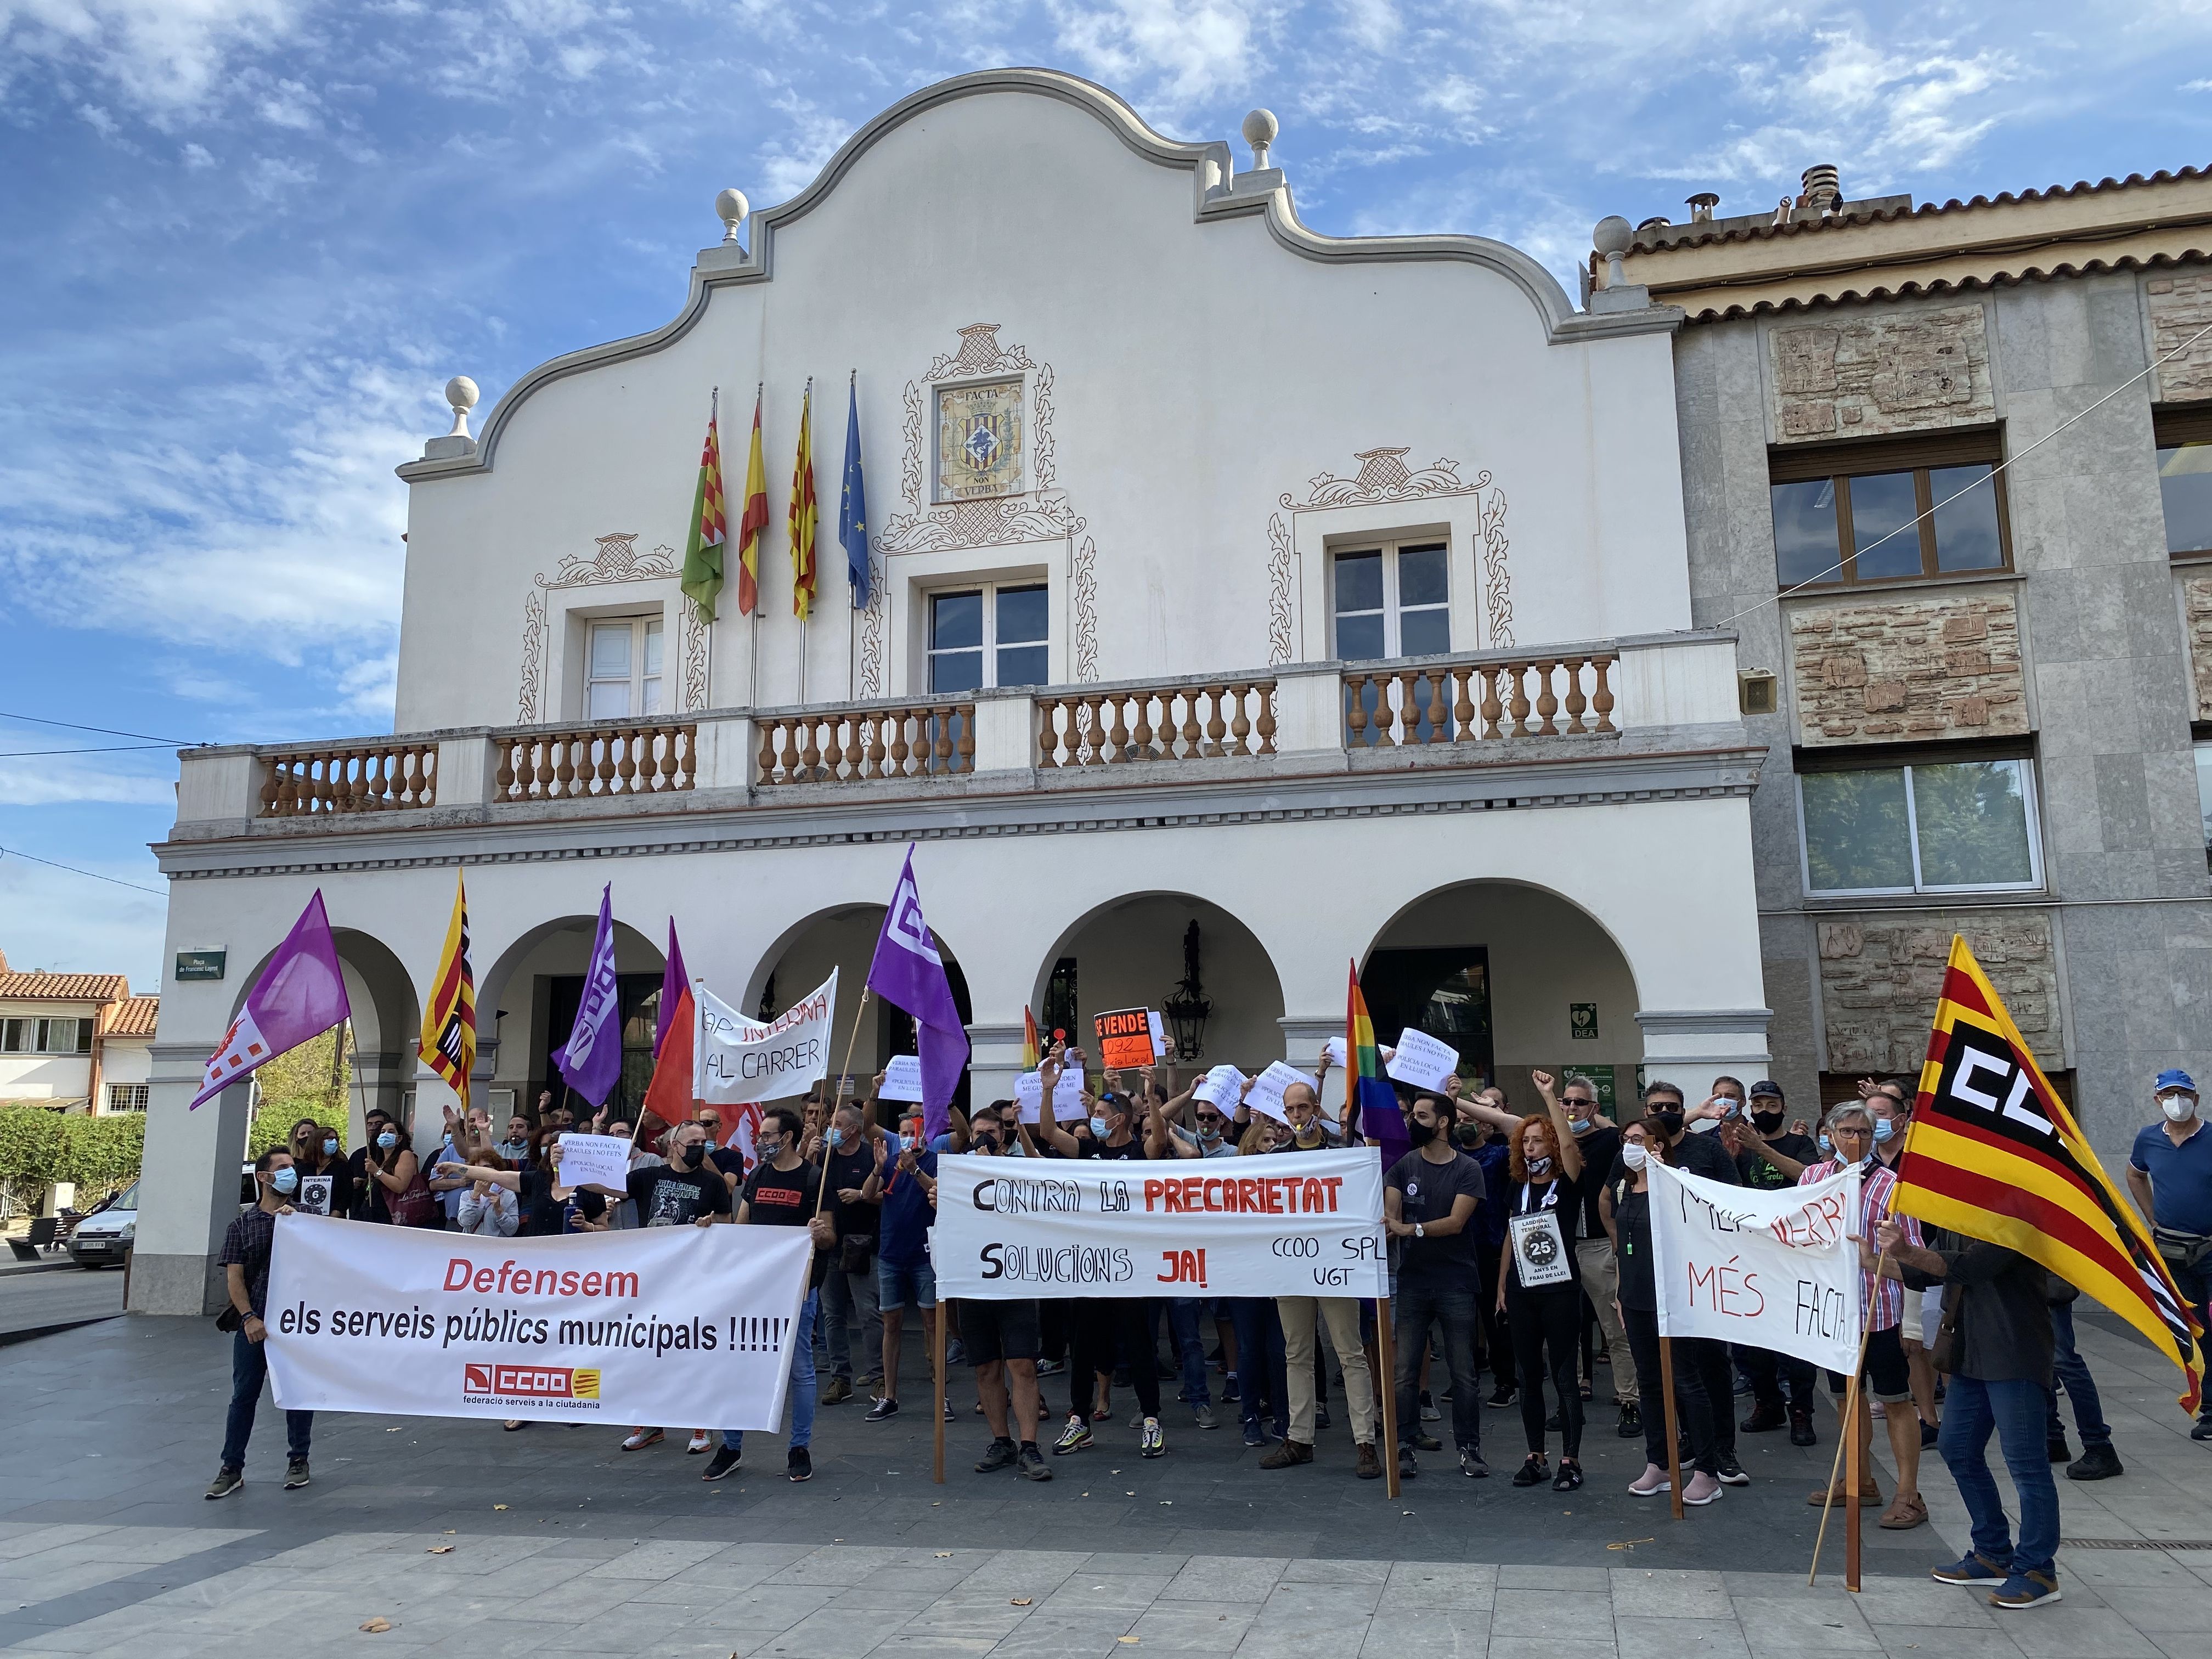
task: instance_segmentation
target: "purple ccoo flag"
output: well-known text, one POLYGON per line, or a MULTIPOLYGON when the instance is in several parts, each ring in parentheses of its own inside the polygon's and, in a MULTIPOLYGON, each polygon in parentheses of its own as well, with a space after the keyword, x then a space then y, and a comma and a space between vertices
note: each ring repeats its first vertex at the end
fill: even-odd
POLYGON ((349 1006, 321 894, 319 889, 256 981, 217 1051, 206 1063, 203 1089, 191 1103, 192 1109, 244 1079, 273 1057, 313 1039, 349 1018, 349 1006))
POLYGON ((677 1004, 690 984, 672 917, 669 921, 668 949, 658 1005, 653 1052, 658 1059, 677 1014, 677 1004))
POLYGON ((931 1141, 948 1128, 950 1106, 961 1074, 970 1056, 970 1045, 957 1008, 937 940, 925 921, 912 867, 912 843, 886 915, 867 979, 867 988, 915 1018, 924 1100, 924 1134, 931 1141))
POLYGON ((613 945, 610 884, 604 889, 592 951, 580 1001, 568 1042, 554 1062, 567 1082, 594 1109, 605 1103, 621 1071, 623 1023, 613 945))

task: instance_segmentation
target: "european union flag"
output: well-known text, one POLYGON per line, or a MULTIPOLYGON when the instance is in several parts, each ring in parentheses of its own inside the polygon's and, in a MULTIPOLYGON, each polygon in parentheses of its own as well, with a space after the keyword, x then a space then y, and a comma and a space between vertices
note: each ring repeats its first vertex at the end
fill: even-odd
POLYGON ((838 531, 838 538, 846 550, 854 609, 864 609, 869 602, 871 576, 864 484, 858 423, 856 382, 848 385, 848 427, 844 456, 838 531))

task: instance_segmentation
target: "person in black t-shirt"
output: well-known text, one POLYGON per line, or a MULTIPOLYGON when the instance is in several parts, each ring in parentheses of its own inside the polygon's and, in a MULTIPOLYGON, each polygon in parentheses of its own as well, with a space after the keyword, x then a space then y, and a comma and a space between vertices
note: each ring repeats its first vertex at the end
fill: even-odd
POLYGON ((872 1130, 858 1105, 848 1101, 836 1106, 830 1117, 821 1165, 828 1188, 825 1206, 841 1241, 838 1260, 833 1263, 823 1289, 823 1327, 830 1378, 820 1403, 833 1406, 854 1398, 856 1387, 875 1399, 882 1383, 882 1324, 875 1268, 875 1242, 880 1223, 879 1205, 865 1198, 866 1182, 882 1167, 886 1147, 879 1131, 872 1130), (854 1349, 860 1348, 857 1378, 854 1349))
POLYGON ((1568 1237, 1580 1207, 1584 1166, 1566 1114, 1553 1093, 1550 1073, 1531 1072, 1547 1110, 1523 1120, 1510 1142, 1508 1237, 1502 1249, 1498 1304, 1506 1316, 1519 1370, 1522 1413, 1528 1452, 1512 1483, 1531 1487, 1550 1478, 1555 1491, 1571 1492, 1583 1483, 1579 1454, 1583 1420, 1578 1382, 1581 1291, 1578 1261, 1568 1237), (1563 1450, 1555 1478, 1546 1463, 1545 1384, 1548 1377, 1557 1397, 1563 1450))
MULTIPOLYGON (((1725 1124, 1721 1133, 1725 1148, 1732 1153, 1743 1185, 1760 1191, 1795 1185, 1806 1167, 1821 1160, 1822 1153, 1809 1135, 1784 1130, 1787 1116, 1784 1091, 1771 1080, 1762 1079, 1751 1085, 1747 1115, 1725 1124)), ((1788 1425, 1791 1444, 1808 1447, 1817 1443, 1814 1409, 1817 1370, 1809 1361, 1770 1350, 1738 1346, 1735 1352, 1753 1388, 1753 1410, 1738 1426, 1745 1433, 1765 1432, 1788 1425)))
POLYGON ((720 1171, 705 1167, 704 1132, 695 1121, 678 1124, 666 1136, 666 1164, 648 1165, 629 1172, 627 1195, 634 1202, 640 1227, 711 1224, 716 1217, 732 1214, 731 1195, 720 1171))
POLYGON ((1482 1479, 1489 1473, 1480 1449, 1480 1405, 1477 1382, 1478 1328, 1474 1216, 1487 1191, 1482 1167, 1459 1151, 1449 1136, 1455 1113, 1448 1100, 1421 1092, 1414 1099, 1407 1121, 1413 1147, 1385 1173, 1384 1227, 1400 1258, 1392 1314, 1395 1328, 1407 1334, 1395 1355, 1397 1419, 1411 1439, 1397 1450, 1401 1478, 1418 1476, 1415 1448, 1440 1449, 1440 1443, 1420 1429, 1418 1408, 1421 1363, 1432 1325, 1442 1332, 1441 1352, 1450 1377, 1455 1449, 1462 1474, 1482 1479))

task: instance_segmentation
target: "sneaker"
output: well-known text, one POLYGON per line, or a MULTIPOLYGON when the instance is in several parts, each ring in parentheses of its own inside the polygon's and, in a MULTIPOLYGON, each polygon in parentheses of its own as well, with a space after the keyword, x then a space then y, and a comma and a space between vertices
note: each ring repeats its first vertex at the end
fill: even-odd
POLYGON ((289 1459, 283 1486, 285 1490, 295 1490, 306 1487, 310 1484, 309 1462, 305 1456, 289 1459))
POLYGON ((1155 1458, 1162 1455, 1166 1449, 1162 1427, 1156 1418, 1147 1417, 1143 1419, 1139 1440, 1139 1453, 1142 1457, 1155 1458))
POLYGON ((1412 1438, 1412 1443, 1420 1451, 1435 1451, 1442 1449, 1442 1443, 1439 1438, 1424 1430, 1417 1430, 1412 1438))
POLYGON ((854 1385, 857 1389, 872 1399, 880 1397, 877 1391, 883 1388, 884 1379, 879 1374, 872 1374, 859 1380, 854 1385))
POLYGON ((2064 1432, 2061 1431, 2047 1435, 2046 1453, 2047 1460, 2053 1464, 2065 1464, 2073 1461, 2073 1454, 2064 1432))
POLYGON ((1671 1480, 1667 1470, 1658 1465, 1647 1462, 1643 1474, 1626 1488, 1630 1493, 1640 1497, 1648 1497, 1667 1493, 1671 1491, 1671 1480))
POLYGON ((661 1442, 665 1437, 663 1430, 657 1428, 637 1428, 621 1443, 621 1449, 626 1451, 642 1449, 661 1442))
POLYGON ((1512 1478, 1511 1484, 1516 1487, 1531 1487, 1542 1483, 1551 1478, 1551 1471, 1542 1453, 1531 1452, 1512 1478))
POLYGON ((1222 1390, 1221 1397, 1224 1403, 1241 1403, 1240 1382, 1237 1375, 1234 1370, 1226 1373, 1222 1390))
POLYGON ((507 1419, 502 1422, 502 1431, 509 1432, 519 1431, 529 1426, 528 1419, 507 1419))
POLYGON ((957 1413, 948 1400, 943 1408, 943 1420, 947 1423, 956 1421, 957 1413))
POLYGON ((1698 1470, 1686 1483, 1682 1496, 1686 1505, 1701 1506, 1711 1504, 1723 1496, 1724 1489, 1722 1480, 1698 1470))
POLYGON ((963 1342, 957 1337, 948 1339, 946 1359, 947 1365, 954 1367, 965 1366, 969 1363, 963 1342))
POLYGON ((1024 1443, 1019 1451, 1017 1464, 1018 1474, 1024 1479, 1036 1481, 1049 1481, 1053 1477, 1052 1472, 1033 1443, 1024 1443))
POLYGON ((1921 1443, 1923 1449, 1936 1447, 1940 1439, 1939 1425, 1923 1421, 1920 1425, 1920 1433, 1921 1443))
POLYGON ((1770 1431, 1784 1427, 1788 1421, 1788 1412, 1781 1403, 1763 1401, 1755 1405, 1750 1415, 1740 1423, 1741 1432, 1753 1433, 1770 1431))
POLYGON ((1807 1408, 1791 1407, 1789 1412, 1790 1424, 1790 1442, 1793 1446, 1809 1447, 1817 1443, 1818 1440, 1810 1410, 1807 1408))
POLYGON ((804 1447, 793 1447, 788 1450, 787 1476, 793 1483, 804 1482, 811 1479, 813 1472, 809 1449, 804 1447))
POLYGON ((840 1376, 832 1378, 821 1395, 818 1403, 823 1406, 831 1406, 848 1401, 854 1395, 854 1388, 850 1379, 840 1376))
POLYGON ((2212 1411, 2200 1415, 2191 1430, 2190 1437, 2192 1440, 2200 1441, 2212 1440, 2212 1411))
POLYGON ((1544 1425, 1547 1431, 1554 1434, 1563 1432, 1562 1413, 1555 1409, 1547 1419, 1544 1425))
POLYGON ((1071 1416, 1064 1430, 1054 1446, 1054 1455, 1065 1455, 1090 1448, 1092 1443, 1091 1430, 1079 1417, 1071 1416))
POLYGON ((1049 1360, 1040 1360, 1036 1364, 1036 1372, 1040 1376, 1060 1375, 1066 1371, 1065 1360, 1053 1359, 1049 1360))
POLYGON ((1583 1483, 1583 1474, 1577 1461, 1563 1455, 1553 1484, 1553 1491, 1559 1492, 1569 1492, 1578 1489, 1583 1483))
POLYGON ((1258 1461, 1258 1468, 1270 1470, 1279 1469, 1312 1462, 1315 1457, 1312 1447, 1293 1440, 1285 1439, 1258 1461))
POLYGON ((872 1403, 870 1410, 864 1415, 864 1422, 878 1422, 886 1420, 896 1415, 899 1408, 896 1398, 876 1398, 872 1403))
POLYGON ((1255 1421, 1247 1421, 1243 1425, 1243 1442, 1248 1448, 1258 1448, 1267 1445, 1271 1437, 1261 1423, 1255 1421))
POLYGON ((1517 1389, 1511 1382, 1499 1382, 1487 1400, 1486 1404, 1492 1408, 1501 1409, 1509 1407, 1515 1404, 1517 1398, 1517 1389))
POLYGON ((1970 1553, 1954 1565, 1933 1570, 1931 1576, 1937 1583, 1957 1585, 2003 1583, 2009 1577, 2007 1569, 1987 1557, 1970 1553))
POLYGON ((1640 1437, 1643 1432, 1639 1406, 1634 1401, 1622 1402, 1616 1433, 1620 1438, 1631 1438, 1640 1437))
POLYGON ((2065 1471, 2070 1480, 2083 1481, 2113 1478, 2124 1474, 2124 1466, 2111 1444, 2086 1445, 2081 1457, 2069 1465, 2065 1471))
POLYGON ((1424 1389, 1419 1395, 1419 1418, 1422 1422, 1433 1422, 1440 1420, 1440 1413, 1429 1392, 1424 1389))
POLYGON ((1015 1466, 1018 1461, 1016 1445, 1011 1438, 999 1438, 994 1440, 981 1460, 973 1466, 976 1473, 988 1474, 1015 1466))
POLYGON ((1360 1443, 1356 1449, 1357 1458, 1356 1469, 1357 1477, 1363 1480, 1380 1479, 1383 1470, 1373 1443, 1360 1443))
POLYGON ((1193 1407, 1194 1419, 1197 1427, 1203 1431, 1214 1431, 1220 1425, 1210 1403, 1200 1402, 1193 1407))
POLYGON ((742 1451, 738 1448, 725 1444, 716 1449, 702 1474, 702 1480, 708 1482, 720 1480, 740 1466, 742 1451))
POLYGON ((2016 1574, 2008 1577, 2002 1587, 1988 1595, 1987 1600, 1991 1607, 2008 1609, 2027 1608, 2063 1599, 2054 1571, 2037 1571, 2021 1575, 2016 1574))
POLYGON ((1747 1486, 1751 1484, 1750 1477, 1741 1468, 1733 1450, 1723 1450, 1717 1455, 1718 1479, 1724 1486, 1747 1486))
POLYGON ((219 1468, 218 1473, 206 1491, 205 1497, 210 1500, 229 1496, 244 1485, 241 1468, 228 1466, 219 1468))
POLYGON ((1471 1447, 1461 1448, 1459 1454, 1460 1467, 1463 1475, 1470 1479, 1487 1479, 1491 1471, 1477 1449, 1471 1447))
POLYGON ((1887 1414, 1887 1401, 1876 1401, 1871 1404, 1870 1413, 1873 1419, 1878 1421, 1885 1420, 1887 1414))
POLYGON ((1317 1404, 1316 1414, 1316 1426, 1317 1431, 1326 1431, 1333 1425, 1333 1419, 1326 1404, 1317 1404))
POLYGON ((1401 1480, 1418 1478, 1419 1472, 1419 1467, 1413 1450, 1410 1446, 1401 1445, 1398 1450, 1398 1473, 1401 1480))

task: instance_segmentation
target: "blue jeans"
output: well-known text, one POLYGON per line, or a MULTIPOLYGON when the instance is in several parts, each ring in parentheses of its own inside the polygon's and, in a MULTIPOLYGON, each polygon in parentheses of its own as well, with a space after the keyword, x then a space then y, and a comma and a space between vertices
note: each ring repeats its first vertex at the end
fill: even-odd
MULTIPOLYGON (((2050 1308, 2054 1335, 2054 1375, 2071 1404, 2072 1411, 2084 1448, 2111 1444, 2112 1431, 2102 1418, 2100 1399, 2094 1379, 2076 1346, 2071 1304, 2057 1304, 2050 1308)), ((2046 1392, 2048 1429, 2052 1435, 2063 1434, 2055 1391, 2046 1392)))
MULTIPOLYGON (((222 1463, 224 1468, 241 1468, 267 1370, 266 1345, 251 1342, 242 1330, 234 1334, 233 1370, 234 1389, 228 1413, 222 1463)), ((309 1455, 313 1413, 306 1411, 285 1412, 289 1456, 305 1460, 309 1455)))
POLYGON ((1234 1297, 1228 1300, 1237 1338, 1242 1424, 1249 1426, 1261 1423, 1260 1398, 1266 1392, 1275 1437, 1286 1437, 1290 1422, 1284 1338, 1276 1304, 1273 1298, 1234 1297))
POLYGON ((2014 1576, 2052 1570, 2060 1534, 2059 1507, 2045 1441, 2045 1402, 2043 1387, 2031 1380, 1984 1381, 1954 1374, 1950 1382, 1937 1445, 1969 1511, 1973 1551, 2005 1567, 2014 1576), (2022 1504, 2018 1544, 2015 1548, 2002 1499, 1986 1459, 1986 1448, 1994 1430, 2022 1504))
POLYGON ((1212 1304, 1211 1298, 1177 1298, 1169 1300, 1167 1306, 1170 1332, 1182 1369, 1182 1387, 1178 1398, 1193 1406, 1211 1404, 1200 1320, 1212 1304))
MULTIPOLYGON (((810 1291, 795 1324, 790 1375, 791 1448, 795 1449, 809 1447, 817 1409, 814 1329, 820 1297, 819 1291, 810 1291)), ((723 1430, 722 1443, 734 1451, 741 1451, 744 1431, 723 1430)))

